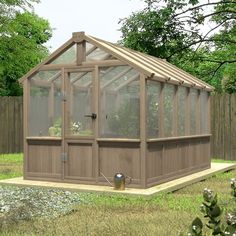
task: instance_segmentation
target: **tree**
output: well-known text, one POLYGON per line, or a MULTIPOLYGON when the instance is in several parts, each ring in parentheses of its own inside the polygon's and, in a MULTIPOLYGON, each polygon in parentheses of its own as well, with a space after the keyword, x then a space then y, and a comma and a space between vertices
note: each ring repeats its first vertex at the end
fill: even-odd
POLYGON ((230 69, 234 67, 236 62, 235 50, 236 44, 235 32, 236 24, 236 0, 215 0, 210 1, 186 0, 158 0, 146 0, 146 7, 141 11, 133 14, 127 18, 121 20, 122 43, 128 47, 165 59, 215 86, 217 91, 225 90, 229 92, 227 86, 222 86, 222 81, 235 81, 234 70, 230 69), (206 24, 211 24, 211 27, 206 30, 206 24))
POLYGON ((2 13, 0 19, 0 96, 15 96, 22 95, 22 90, 17 80, 26 73, 30 69, 37 64, 48 55, 48 50, 43 44, 49 40, 52 34, 52 30, 47 20, 43 19, 27 9, 32 6, 30 4, 38 1, 30 0, 32 1, 18 0, 0 0, 0 10, 2 13))

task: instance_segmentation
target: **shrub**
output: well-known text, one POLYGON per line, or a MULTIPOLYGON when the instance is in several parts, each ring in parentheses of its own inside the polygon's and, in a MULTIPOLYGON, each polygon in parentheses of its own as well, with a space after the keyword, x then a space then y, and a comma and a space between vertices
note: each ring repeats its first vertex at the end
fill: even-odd
MULTIPOLYGON (((222 215, 223 209, 219 206, 217 196, 217 194, 214 194, 212 190, 205 188, 203 192, 203 198, 204 200, 200 208, 202 213, 204 214, 204 216, 207 220, 206 226, 211 230, 212 234, 213 235, 232 236, 236 236, 236 212, 232 213, 228 213, 226 216, 226 223, 225 225, 222 221, 222 215)), ((197 217, 193 221, 190 227, 190 232, 189 230, 188 236, 200 236, 204 235, 203 231, 204 229, 204 225, 201 219, 197 217)), ((231 179, 231 190, 232 188, 231 194, 234 198, 236 201, 236 181, 235 179, 231 179)))

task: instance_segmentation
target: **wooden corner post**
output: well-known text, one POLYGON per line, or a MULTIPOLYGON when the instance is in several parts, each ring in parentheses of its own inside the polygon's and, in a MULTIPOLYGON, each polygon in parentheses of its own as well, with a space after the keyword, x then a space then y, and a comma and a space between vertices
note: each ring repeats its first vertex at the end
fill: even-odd
POLYGON ((141 173, 140 174, 141 182, 141 186, 142 188, 146 188, 147 186, 147 177, 146 168, 147 164, 146 153, 147 144, 146 139, 146 79, 145 75, 141 74, 140 77, 140 141, 141 139, 140 148, 140 169, 141 173))
POLYGON ((23 175, 24 179, 27 179, 28 165, 28 146, 27 139, 26 139, 29 134, 28 131, 28 112, 29 104, 30 90, 29 79, 27 78, 23 83, 23 87, 24 91, 23 96, 23 141, 24 158, 23 175))

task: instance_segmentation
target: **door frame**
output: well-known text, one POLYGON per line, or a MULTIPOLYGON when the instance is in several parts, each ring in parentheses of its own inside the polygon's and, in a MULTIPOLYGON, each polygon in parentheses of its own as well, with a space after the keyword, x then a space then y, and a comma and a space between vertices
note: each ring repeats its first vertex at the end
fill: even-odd
POLYGON ((81 67, 70 69, 64 69, 63 71, 62 96, 62 128, 63 126, 62 133, 62 179, 71 182, 77 182, 84 183, 89 182, 89 183, 93 182, 96 183, 98 178, 98 145, 97 143, 99 118, 98 111, 99 113, 98 104, 99 96, 98 67, 96 66, 94 67, 81 67), (97 118, 93 120, 92 125, 93 135, 89 136, 69 135, 66 131, 68 123, 68 113, 69 111, 68 106, 70 106, 69 100, 70 98, 69 87, 70 83, 69 78, 69 73, 73 73, 76 72, 92 72, 92 103, 91 112, 97 114, 97 118), (92 178, 87 178, 82 176, 77 178, 71 178, 68 172, 69 150, 69 146, 70 144, 74 145, 78 144, 78 146, 85 145, 91 145, 92 151, 92 178))

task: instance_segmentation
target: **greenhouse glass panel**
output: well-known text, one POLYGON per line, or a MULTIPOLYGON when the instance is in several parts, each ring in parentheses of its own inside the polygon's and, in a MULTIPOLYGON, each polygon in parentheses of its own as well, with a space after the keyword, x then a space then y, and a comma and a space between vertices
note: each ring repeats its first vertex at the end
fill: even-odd
POLYGON ((164 130, 164 137, 168 137, 173 136, 173 103, 175 91, 175 86, 170 84, 165 84, 164 89, 164 130))
POLYGON ((190 89, 190 96, 189 94, 190 98, 190 134, 193 135, 197 134, 196 120, 197 110, 198 106, 197 108, 198 94, 198 90, 194 89, 190 89))
POLYGON ((67 128, 67 134, 71 135, 88 136, 93 135, 92 118, 87 116, 90 115, 92 111, 93 85, 92 81, 93 75, 91 71, 87 71, 83 72, 77 72, 69 73, 69 104, 68 102, 69 114, 67 128))
POLYGON ((185 134, 185 126, 186 118, 185 120, 186 112, 186 107, 187 95, 187 91, 186 87, 183 87, 179 86, 178 89, 178 109, 177 107, 178 113, 178 125, 177 129, 178 136, 184 136, 185 134))
POLYGON ((200 109, 201 113, 200 118, 200 126, 201 134, 205 134, 209 133, 208 121, 209 117, 208 102, 208 92, 204 91, 201 91, 200 100, 200 109))
POLYGON ((100 132, 102 137, 117 138, 139 138, 140 122, 140 110, 139 87, 139 73, 134 70, 128 70, 127 66, 121 67, 119 66, 110 71, 109 68, 100 68, 100 96, 101 121, 100 123, 101 127, 100 132))
POLYGON ((100 85, 102 90, 103 89, 106 87, 111 85, 115 81, 116 81, 122 77, 126 77, 127 79, 127 73, 132 70, 132 68, 128 66, 115 66, 113 67, 109 67, 101 68, 100 71, 100 78, 103 78, 100 81, 100 85))
POLYGON ((86 43, 86 61, 96 61, 109 59, 111 56, 111 55, 105 52, 99 48, 96 47, 88 43, 86 43))
POLYGON ((77 59, 76 52, 76 46, 75 44, 72 46, 50 63, 53 64, 71 64, 76 63, 76 57, 77 59))
POLYGON ((161 86, 159 82, 153 81, 148 80, 147 83, 147 134, 148 138, 155 138, 159 137, 159 114, 160 98, 160 94, 161 86))
POLYGON ((61 136, 61 71, 40 71, 30 79, 30 90, 29 113, 29 136, 61 136))

